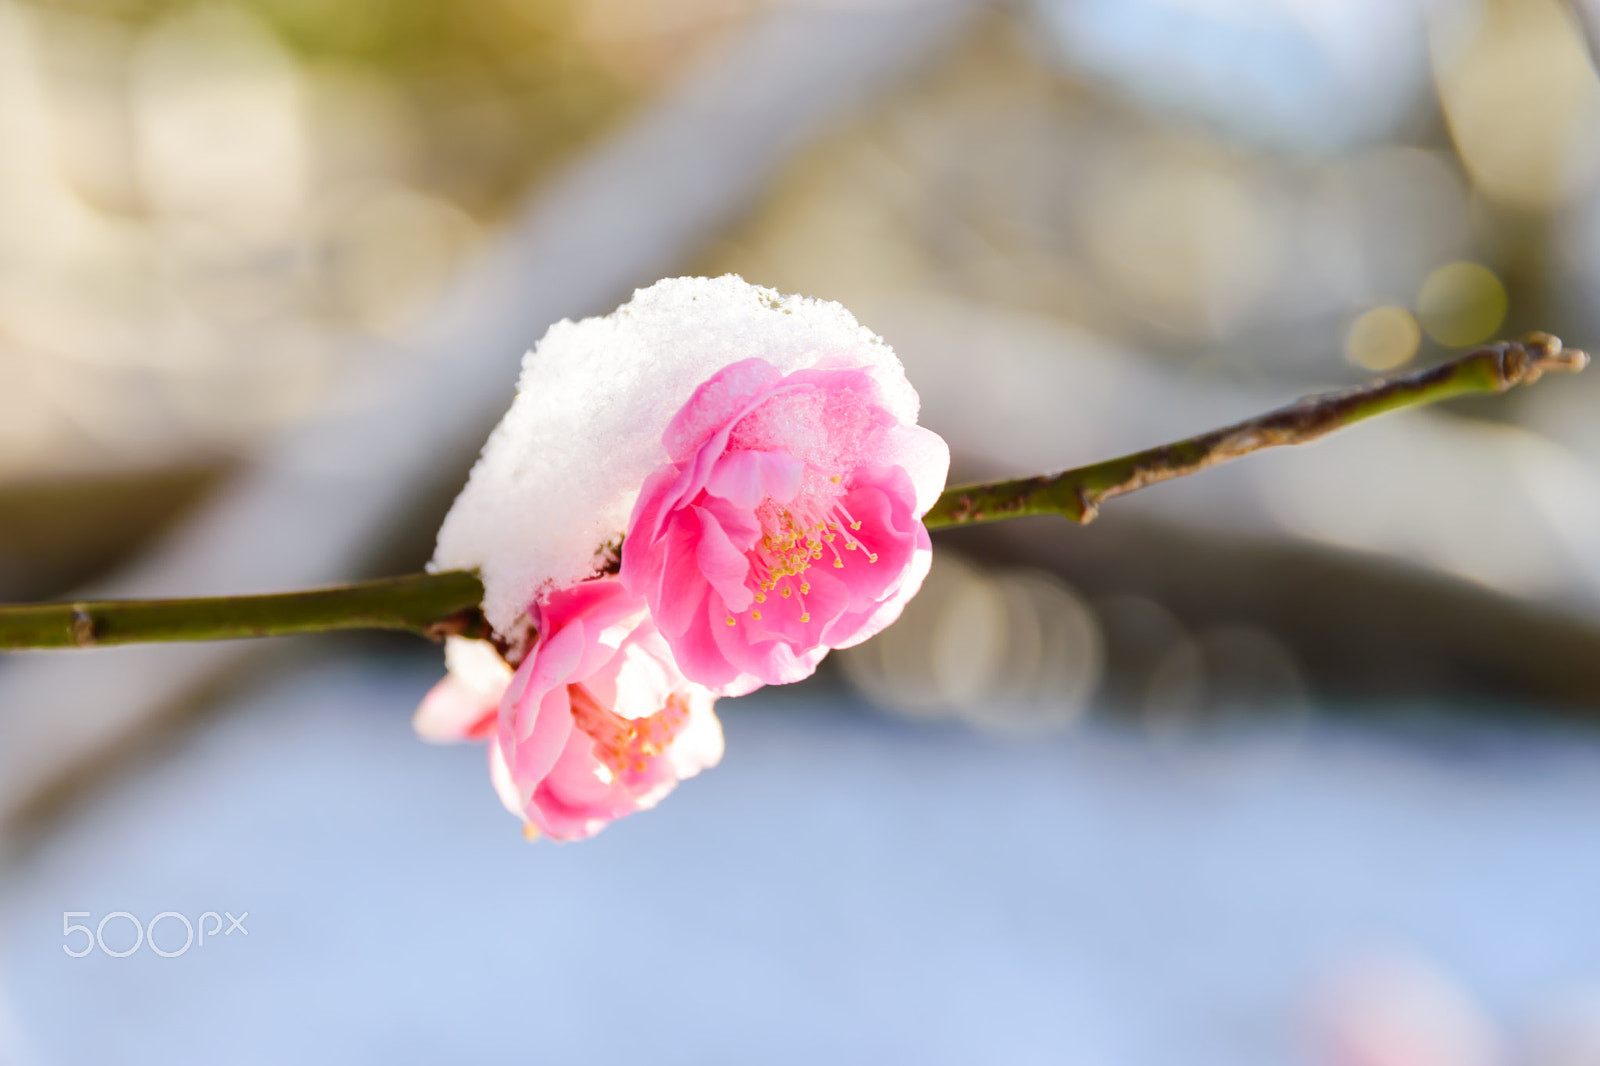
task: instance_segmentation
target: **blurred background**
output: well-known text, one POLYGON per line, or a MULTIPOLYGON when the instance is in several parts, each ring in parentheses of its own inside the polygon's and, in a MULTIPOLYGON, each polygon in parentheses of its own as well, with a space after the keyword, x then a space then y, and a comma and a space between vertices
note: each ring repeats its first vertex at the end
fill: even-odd
MULTIPOLYGON (((0 663, 0 1063, 451 1060, 871 1061, 1384 1066, 1597 1066, 1600 1056, 1600 375, 1403 415, 1114 501, 1090 528, 1041 518, 940 534, 930 581, 899 623, 799 685, 724 703, 725 764, 583 846, 526 845, 487 787, 479 751, 427 749, 409 734, 409 712, 443 666, 436 648, 396 637, 10 656, 0 663), (59 913, 250 911, 249 928, 175 957, 63 953, 59 913)), ((418 569, 482 439, 509 402, 521 353, 556 319, 604 312, 664 274, 720 274, 840 301, 897 349, 961 480, 1062 468, 1188 435, 1293 399, 1536 328, 1600 348, 1600 89, 1583 33, 1600 11, 1542 0, 0 0, 0 600, 257 591, 418 569)))

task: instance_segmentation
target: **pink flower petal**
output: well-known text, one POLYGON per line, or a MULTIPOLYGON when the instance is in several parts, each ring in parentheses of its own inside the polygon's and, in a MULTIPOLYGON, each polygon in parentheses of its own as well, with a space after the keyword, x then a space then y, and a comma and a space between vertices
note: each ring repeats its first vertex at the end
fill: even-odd
POLYGON ((878 602, 899 583, 917 543, 917 531, 923 527, 911 512, 909 479, 902 469, 874 471, 861 478, 845 498, 845 506, 861 523, 861 528, 852 532, 859 545, 855 550, 841 553, 840 560, 844 565, 833 570, 851 589, 850 611, 861 611, 878 602))
POLYGON ((681 474, 670 465, 653 473, 647 478, 635 503, 627 529, 639 531, 641 536, 624 541, 620 576, 625 587, 637 593, 637 587, 629 575, 648 565, 644 555, 648 549, 657 548, 656 539, 670 514, 670 505, 675 498, 673 490, 681 474))
POLYGON ((698 565, 694 538, 690 531, 698 532, 698 519, 691 514, 675 519, 675 535, 669 539, 669 544, 678 549, 671 553, 661 576, 654 617, 657 628, 670 639, 680 636, 692 626, 703 611, 711 589, 698 565))
POLYGON ((912 510, 919 518, 930 510, 944 490, 948 475, 950 457, 948 444, 937 434, 919 425, 896 425, 886 432, 882 450, 875 460, 877 464, 898 467, 906 472, 912 483, 914 495, 912 510))
POLYGON ((681 463, 701 447, 715 434, 729 425, 758 397, 782 382, 782 374, 763 359, 751 358, 730 365, 712 376, 699 386, 669 425, 663 436, 663 443, 674 463, 681 463))
POLYGON ((801 460, 783 453, 759 451, 725 452, 715 463, 705 485, 706 493, 726 500, 736 508, 750 510, 768 498, 780 503, 789 503, 800 490, 805 467, 801 460))
POLYGON ((544 697, 553 690, 563 689, 568 679, 581 660, 584 652, 584 631, 580 625, 552 631, 548 637, 541 633, 536 655, 530 654, 519 667, 512 683, 518 694, 502 702, 502 720, 507 718, 505 711, 510 709, 509 724, 511 733, 517 741, 525 740, 531 733, 544 697))
POLYGON ((761 524, 751 509, 738 507, 726 500, 706 493, 696 506, 712 515, 732 543, 742 552, 749 552, 762 537, 761 524))
POLYGON ((668 635, 674 658, 686 677, 695 677, 698 683, 723 695, 741 694, 752 690, 760 684, 742 688, 742 692, 735 693, 729 686, 743 686, 746 679, 720 649, 716 638, 725 622, 726 611, 715 597, 708 595, 703 599, 698 617, 675 639, 668 635), (715 616, 720 624, 709 624, 709 616, 715 616))
POLYGON ((855 612, 848 612, 835 621, 824 635, 824 641, 834 648, 846 648, 854 646, 870 638, 898 619, 905 605, 919 590, 930 569, 932 560, 931 542, 924 528, 919 538, 918 546, 898 584, 882 601, 855 612))
POLYGON ((750 565, 744 552, 736 547, 710 512, 702 508, 692 508, 700 523, 700 534, 695 550, 695 561, 699 571, 731 613, 743 612, 754 600, 754 593, 747 587, 750 565))
POLYGON ((432 743, 452 743, 483 740, 492 734, 499 703, 499 693, 487 693, 452 672, 432 687, 414 714, 413 727, 421 738, 432 743))
MULTIPOLYGON (((765 684, 784 684, 802 680, 810 675, 829 649, 814 642, 799 645, 804 651, 797 651, 795 642, 784 639, 753 640, 747 627, 739 624, 732 626, 709 626, 716 649, 724 661, 738 672, 737 682, 752 676, 765 684)), ((736 690, 709 683, 710 688, 724 695, 739 694, 736 690)), ((803 630, 809 627, 796 621, 794 626, 803 630)), ((803 641, 808 634, 800 633, 803 641)))
POLYGON ((498 734, 499 744, 520 794, 526 803, 534 785, 550 772, 573 730, 574 724, 567 688, 563 685, 543 694, 534 707, 521 709, 532 725, 524 738, 515 739, 503 723, 498 734))

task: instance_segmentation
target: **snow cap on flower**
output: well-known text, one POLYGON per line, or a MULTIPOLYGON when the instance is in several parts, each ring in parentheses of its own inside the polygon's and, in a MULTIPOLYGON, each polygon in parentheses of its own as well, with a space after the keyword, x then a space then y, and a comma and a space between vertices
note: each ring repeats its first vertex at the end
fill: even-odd
MULTIPOLYGON (((556 323, 524 360, 516 400, 495 431, 441 528, 431 570, 477 569, 485 583, 484 615, 499 634, 515 638, 526 609, 542 595, 591 577, 603 566, 602 550, 622 537, 644 481, 671 457, 662 440, 669 426, 701 385, 731 365, 757 357, 779 375, 810 368, 858 369, 872 377, 878 405, 898 423, 915 423, 919 402, 892 350, 837 303, 783 294, 728 277, 666 279, 638 292, 611 316, 556 323)), ((943 485, 944 469, 918 468, 917 500, 923 510, 943 485)))

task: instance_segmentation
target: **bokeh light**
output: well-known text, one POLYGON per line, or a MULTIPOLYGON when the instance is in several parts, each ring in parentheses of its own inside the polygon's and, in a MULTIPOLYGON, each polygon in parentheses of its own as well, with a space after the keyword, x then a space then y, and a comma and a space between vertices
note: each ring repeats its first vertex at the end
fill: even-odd
POLYGON ((1464 347, 1483 342, 1494 335, 1505 319, 1509 300, 1505 287, 1497 275, 1482 264, 1471 262, 1457 262, 1442 266, 1430 273, 1421 286, 1417 298, 1418 317, 1422 327, 1433 340, 1449 347, 1464 347))
POLYGON ((1432 44, 1441 105, 1463 162, 1482 191, 1522 210, 1548 208, 1570 199, 1589 187, 1600 170, 1600 88, 1573 21, 1560 0, 1483 0, 1473 3, 1438 5, 1432 44))
POLYGON ((1422 340, 1422 331, 1415 317, 1405 308, 1393 306, 1380 306, 1362 313, 1350 326, 1345 339, 1345 356, 1351 363, 1364 369, 1381 372, 1402 366, 1415 355, 1422 340))
POLYGON ((900 621, 861 646, 838 653, 847 676, 872 700, 886 709, 915 717, 958 717, 981 729, 1032 734, 1069 725, 1083 715, 1100 684, 1104 662, 1103 640, 1094 613, 1070 586, 1050 573, 1020 568, 991 570, 971 562, 952 550, 939 551, 922 590, 908 605, 900 621))

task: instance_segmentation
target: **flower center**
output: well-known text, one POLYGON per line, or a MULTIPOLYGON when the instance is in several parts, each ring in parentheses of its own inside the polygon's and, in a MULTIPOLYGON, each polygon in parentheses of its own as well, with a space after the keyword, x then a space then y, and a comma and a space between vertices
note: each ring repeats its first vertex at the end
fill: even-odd
POLYGON ((616 776, 628 771, 644 772, 647 759, 663 754, 686 723, 689 713, 685 698, 676 693, 669 696, 663 709, 645 718, 628 719, 599 704, 582 684, 572 684, 568 689, 575 725, 592 739, 596 757, 616 776))
MULTIPOLYGON (((811 621, 803 599, 811 587, 804 577, 809 568, 831 554, 833 567, 844 568, 841 551, 861 551, 871 564, 879 557, 854 535, 863 525, 845 507, 840 496, 823 499, 804 492, 788 504, 779 504, 767 497, 754 511, 762 530, 761 540, 746 554, 751 564, 750 578, 755 604, 750 611, 752 619, 761 620, 760 606, 771 593, 786 599, 795 597, 801 606, 800 623, 811 621)), ((731 615, 726 623, 737 624, 731 615)))

